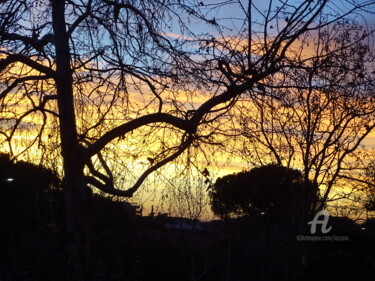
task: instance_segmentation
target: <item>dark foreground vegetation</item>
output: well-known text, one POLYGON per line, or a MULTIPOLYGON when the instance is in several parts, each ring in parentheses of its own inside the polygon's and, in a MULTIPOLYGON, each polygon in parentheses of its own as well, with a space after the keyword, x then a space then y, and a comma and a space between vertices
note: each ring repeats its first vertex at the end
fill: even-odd
MULTIPOLYGON (((292 220, 269 215, 265 213, 255 212, 242 218, 208 222, 199 224, 189 220, 180 220, 164 216, 146 217, 138 216, 129 211, 129 204, 93 194, 90 205, 90 235, 91 249, 90 260, 87 270, 87 280, 236 280, 374 280, 375 223, 371 220, 360 226, 345 218, 330 218, 329 223, 333 230, 325 235, 333 236, 348 237, 349 241, 323 242, 309 242, 297 241, 297 235, 310 235, 308 228, 300 230, 292 220)), ((50 171, 24 162, 12 163, 6 156, 2 156, 0 163, 0 281, 31 280, 65 280, 72 265, 66 257, 69 238, 65 229, 64 218, 64 197, 59 185, 59 179, 50 171)))

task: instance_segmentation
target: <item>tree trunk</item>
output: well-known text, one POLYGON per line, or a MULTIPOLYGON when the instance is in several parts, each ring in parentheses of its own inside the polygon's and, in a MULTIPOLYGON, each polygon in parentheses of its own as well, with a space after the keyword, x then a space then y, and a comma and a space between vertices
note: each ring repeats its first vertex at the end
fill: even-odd
POLYGON ((76 121, 74 109, 73 92, 73 83, 69 42, 69 38, 66 31, 65 12, 65 1, 59 0, 52 0, 52 16, 56 57, 56 86, 58 98, 59 122, 64 174, 63 186, 65 194, 66 220, 66 224, 68 235, 67 255, 70 275, 67 280, 84 280, 86 274, 90 252, 89 233, 87 207, 88 209, 89 194, 88 190, 84 182, 83 175, 84 164, 83 160, 84 148, 79 145, 76 126, 76 121))

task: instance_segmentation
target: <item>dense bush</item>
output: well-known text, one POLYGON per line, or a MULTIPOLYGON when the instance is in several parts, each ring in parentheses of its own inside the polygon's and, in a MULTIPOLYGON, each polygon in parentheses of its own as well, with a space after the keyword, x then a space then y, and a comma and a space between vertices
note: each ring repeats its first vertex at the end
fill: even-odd
POLYGON ((226 218, 231 216, 251 214, 255 211, 276 215, 280 217, 293 217, 299 214, 304 214, 308 215, 314 202, 318 199, 318 188, 313 185, 310 181, 305 182, 303 175, 299 170, 289 168, 275 165, 266 165, 268 166, 257 167, 250 170, 226 176, 219 178, 212 187, 210 191, 211 206, 214 213, 222 218, 226 218))

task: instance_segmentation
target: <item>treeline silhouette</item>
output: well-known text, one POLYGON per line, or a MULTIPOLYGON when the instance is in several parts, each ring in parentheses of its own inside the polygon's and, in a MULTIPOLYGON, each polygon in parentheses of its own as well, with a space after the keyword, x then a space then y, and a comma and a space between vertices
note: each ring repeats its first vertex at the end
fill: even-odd
MULTIPOLYGON (((257 211, 238 218, 199 223, 185 220, 193 223, 191 228, 173 227, 177 220, 162 215, 151 217, 140 217, 129 211, 129 204, 112 198, 107 198, 93 194, 89 205, 90 215, 90 240, 92 244, 89 276, 90 280, 231 280, 364 280, 374 280, 374 254, 375 222, 370 220, 360 226, 349 219, 331 217, 329 221, 332 230, 329 235, 348 236, 350 241, 322 242, 305 242, 297 241, 297 235, 309 235, 308 229, 301 230, 289 219, 271 216, 266 213, 257 211)), ((0 155, 0 281, 29 280, 66 280, 67 272, 70 268, 66 247, 70 238, 65 229, 64 197, 58 177, 50 170, 21 161, 13 163, 7 155, 0 155)))

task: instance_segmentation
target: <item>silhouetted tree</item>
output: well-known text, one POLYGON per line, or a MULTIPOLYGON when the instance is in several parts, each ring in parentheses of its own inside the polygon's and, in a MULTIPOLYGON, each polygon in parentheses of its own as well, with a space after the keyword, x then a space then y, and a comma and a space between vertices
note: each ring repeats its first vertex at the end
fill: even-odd
POLYGON ((332 199, 345 198, 349 196, 346 188, 340 190, 338 186, 347 186, 344 181, 358 178, 358 169, 366 165, 366 151, 362 149, 365 138, 375 129, 374 76, 374 47, 368 40, 373 34, 356 23, 349 21, 342 21, 320 28, 315 32, 301 36, 296 47, 295 68, 283 69, 278 78, 264 79, 262 87, 249 94, 238 106, 238 121, 240 125, 237 132, 244 137, 240 153, 250 164, 255 165, 272 162, 292 168, 303 167, 303 173, 306 180, 310 179, 321 188, 322 196, 319 206, 321 208, 332 199), (306 57, 315 57, 310 61, 306 61, 306 57))
POLYGON ((37 165, 23 161, 16 161, 12 160, 10 156, 6 154, 0 153, 0 184, 5 188, 11 184, 16 187, 24 190, 36 188, 45 191, 49 188, 56 188, 60 185, 60 180, 56 174, 52 171, 40 165, 37 165))
MULTIPOLYGON (((48 214, 47 198, 49 193, 59 192, 60 184, 60 180, 54 172, 42 166, 22 161, 12 161, 8 154, 0 154, 0 170, 1 214, 2 222, 11 221, 17 224, 24 225, 32 225, 35 221, 36 217, 47 214, 53 216, 53 214, 48 214), (26 218, 30 218, 29 222, 26 218)), ((56 202, 56 204, 61 204, 64 202, 56 202)))
MULTIPOLYGON (((327 0, 295 2, 291 1, 271 1, 267 13, 260 12, 259 21, 252 22, 251 11, 257 8, 250 1, 249 10, 244 10, 243 19, 246 24, 240 24, 235 35, 224 34, 226 19, 222 22, 211 15, 212 6, 188 1, 115 1, 107 0, 63 1, 59 0, 43 1, 16 0, 0 2, 0 34, 1 112, 1 132, 3 146, 15 157, 28 150, 50 157, 48 152, 61 153, 68 229, 72 233, 68 250, 72 258, 72 264, 79 264, 90 256, 87 201, 90 197, 91 187, 109 194, 131 198, 149 175, 177 158, 191 147, 199 147, 204 143, 218 144, 213 137, 222 127, 223 119, 230 118, 227 114, 242 94, 254 89, 263 88, 265 79, 275 78, 286 69, 293 69, 303 66, 296 58, 293 46, 302 35, 329 25, 357 11, 363 12, 372 2, 341 0, 342 9, 336 9, 337 1, 333 4, 327 0), (209 25, 214 30, 211 35, 194 36, 188 27, 193 17, 209 25), (124 186, 119 186, 112 172, 117 160, 127 174, 124 186), (178 25, 181 36, 172 34, 178 25)), ((74 278, 80 280, 82 271, 78 265, 74 278)), ((332 53, 348 48, 349 44, 332 49, 332 53)), ((306 58, 305 63, 312 62, 316 56, 306 58)), ((218 3, 219 7, 234 3, 230 2, 218 3)), ((241 6, 241 1, 233 4, 241 6)))
POLYGON ((227 218, 234 215, 250 215, 256 213, 261 213, 276 216, 283 218, 292 218, 299 214, 307 216, 312 210, 313 203, 318 199, 318 188, 311 182, 305 183, 303 175, 300 171, 276 165, 266 165, 268 166, 257 167, 250 170, 222 177, 217 180, 210 190, 211 206, 214 213, 222 218, 227 218))

